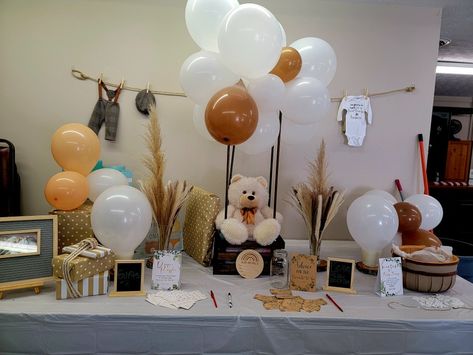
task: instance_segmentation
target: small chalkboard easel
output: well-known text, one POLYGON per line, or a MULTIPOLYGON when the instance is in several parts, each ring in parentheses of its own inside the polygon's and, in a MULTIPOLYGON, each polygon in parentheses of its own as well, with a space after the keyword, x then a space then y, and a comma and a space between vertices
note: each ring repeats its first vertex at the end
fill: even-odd
POLYGON ((144 260, 116 260, 114 271, 114 290, 110 294, 111 297, 120 297, 143 296, 147 293, 144 290, 144 260))
POLYGON ((327 291, 345 292, 346 293, 356 294, 356 290, 354 288, 354 280, 355 260, 348 259, 332 258, 329 257, 327 260, 327 276, 325 286, 322 288, 327 291))

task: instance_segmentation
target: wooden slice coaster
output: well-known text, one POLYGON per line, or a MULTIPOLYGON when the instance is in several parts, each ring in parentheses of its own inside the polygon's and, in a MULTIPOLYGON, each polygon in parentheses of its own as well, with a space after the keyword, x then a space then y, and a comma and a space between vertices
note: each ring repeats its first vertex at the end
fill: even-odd
POLYGON ((248 249, 241 252, 238 256, 236 260, 236 268, 239 274, 243 277, 249 279, 253 279, 258 277, 262 273, 264 266, 264 261, 260 253, 252 249, 248 249))

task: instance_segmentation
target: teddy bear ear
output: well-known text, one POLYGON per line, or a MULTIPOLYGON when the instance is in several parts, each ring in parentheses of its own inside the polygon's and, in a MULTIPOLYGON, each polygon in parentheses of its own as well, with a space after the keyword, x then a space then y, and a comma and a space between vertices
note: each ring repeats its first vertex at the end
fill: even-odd
POLYGON ((234 183, 238 181, 243 178, 243 175, 239 174, 237 174, 233 176, 231 180, 231 183, 234 183))
POLYGON ((260 176, 255 179, 265 188, 267 188, 267 180, 262 176, 260 176))

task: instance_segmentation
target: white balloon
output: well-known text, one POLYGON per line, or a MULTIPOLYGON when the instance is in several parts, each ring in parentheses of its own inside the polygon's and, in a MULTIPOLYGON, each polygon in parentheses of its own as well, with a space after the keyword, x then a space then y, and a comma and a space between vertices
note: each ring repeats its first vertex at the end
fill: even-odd
POLYGON ((185 12, 185 19, 187 28, 193 40, 203 49, 214 52, 218 52, 217 35, 222 21, 227 13, 239 6, 238 0, 189 0, 186 5, 185 12))
POLYGON ((292 80, 286 84, 286 91, 281 110, 287 119, 289 119, 298 124, 312 124, 323 118, 328 112, 330 108, 330 98, 329 93, 325 86, 317 79, 309 77, 305 77, 292 80))
POLYGON ((279 109, 285 93, 286 88, 284 83, 278 76, 271 74, 267 74, 262 77, 250 80, 248 87, 248 92, 255 101, 259 110, 269 110, 273 111, 279 109))
POLYGON ((408 197, 405 201, 410 203, 416 206, 419 210, 421 214, 422 220, 421 224, 419 228, 426 230, 431 230, 438 226, 441 221, 443 217, 443 209, 441 205, 438 200, 431 196, 423 194, 417 194, 408 197))
POLYGON ((293 42, 290 47, 295 48, 300 53, 302 60, 302 67, 298 76, 299 77, 309 76, 319 79, 325 87, 330 83, 335 75, 337 64, 337 60, 336 55, 332 47, 325 41, 319 38, 311 37, 306 37, 293 42))
POLYGON ((151 226, 152 216, 151 207, 145 195, 138 189, 125 185, 111 187, 98 196, 92 208, 91 215, 91 224, 95 235, 100 242, 114 251, 119 259, 132 259, 135 248, 139 245, 146 236, 151 226))
POLYGON ((103 168, 94 171, 87 176, 87 179, 89 183, 89 193, 88 197, 91 201, 95 201, 99 195, 107 189, 113 186, 124 185, 128 185, 128 181, 127 177, 116 169, 107 168, 103 168))
POLYGON ((364 195, 354 200, 350 206, 347 213, 347 225, 350 233, 353 238, 359 245, 363 249, 367 251, 380 251, 393 240, 397 232, 399 221, 395 208, 382 197, 374 195, 364 195))
POLYGON ((219 90, 237 83, 241 79, 225 67, 216 53, 201 51, 190 55, 184 62, 180 71, 180 82, 183 89, 186 94, 191 100, 200 105, 206 105, 210 98, 219 90))
POLYGON ((206 106, 195 105, 194 107, 193 114, 193 120, 194 126, 199 134, 200 135, 204 138, 210 141, 215 142, 215 141, 208 131, 205 122, 205 112, 206 106))
POLYGON ((280 22, 279 24, 281 29, 282 35, 282 47, 286 47, 287 45, 286 33, 282 25, 281 24, 280 22))
POLYGON ((238 7, 227 14, 220 28, 218 36, 218 47, 224 64, 235 73, 248 78, 257 78, 270 72, 278 62, 280 55, 283 41, 281 27, 279 23, 271 12, 259 5, 253 4, 243 4, 238 7))
POLYGON ((277 111, 259 111, 258 119, 258 123, 255 131, 249 139, 237 146, 239 150, 251 155, 262 153, 269 150, 276 143, 279 133, 280 126, 277 111))
POLYGON ((308 142, 316 135, 318 123, 307 125, 302 125, 294 123, 290 120, 284 119, 282 122, 281 136, 281 140, 285 143, 290 144, 302 144, 308 142))
POLYGON ((383 198, 387 201, 392 204, 394 204, 398 202, 394 196, 387 192, 383 190, 374 189, 365 193, 365 195, 374 195, 379 196, 383 198))

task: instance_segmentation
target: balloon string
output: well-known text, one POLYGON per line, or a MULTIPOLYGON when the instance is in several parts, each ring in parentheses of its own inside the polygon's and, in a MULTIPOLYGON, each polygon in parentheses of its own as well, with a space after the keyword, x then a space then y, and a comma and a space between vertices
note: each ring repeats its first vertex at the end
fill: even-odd
POLYGON ((274 144, 271 148, 270 166, 269 185, 269 193, 268 202, 268 206, 271 206, 272 187, 273 171, 274 150, 274 144))
POLYGON ((275 178, 274 199, 274 203, 273 218, 276 218, 277 199, 278 185, 279 162, 280 158, 280 144, 282 125, 282 113, 283 112, 279 111, 279 118, 280 128, 277 143, 276 163, 275 172, 275 178))
POLYGON ((233 175, 234 158, 235 152, 235 145, 232 146, 231 157, 230 170, 228 180, 228 186, 230 183, 230 181, 233 175))
POLYGON ((230 151, 230 147, 231 146, 227 145, 227 150, 226 169, 225 189, 225 204, 224 208, 225 210, 224 214, 224 218, 227 219, 227 212, 228 200, 228 196, 229 176, 229 171, 230 151))

